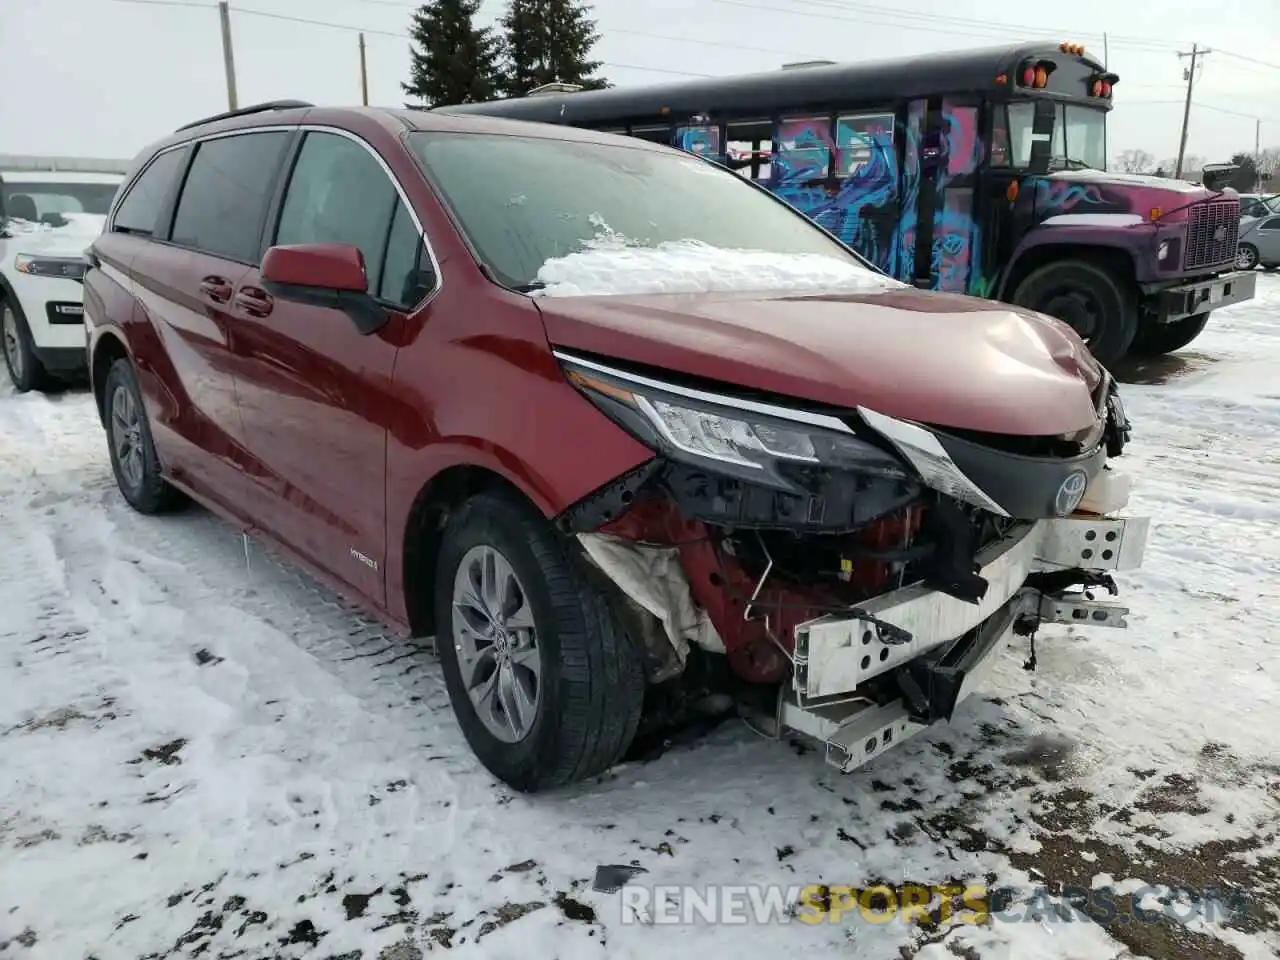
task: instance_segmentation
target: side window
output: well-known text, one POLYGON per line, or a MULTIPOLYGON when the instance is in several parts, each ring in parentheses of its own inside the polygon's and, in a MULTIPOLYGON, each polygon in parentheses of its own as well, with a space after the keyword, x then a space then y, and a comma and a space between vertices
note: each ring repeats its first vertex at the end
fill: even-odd
POLYGON ((398 199, 391 223, 381 281, 375 292, 379 300, 405 308, 412 308, 430 293, 435 283, 434 271, 421 236, 406 206, 398 199))
POLYGON ((284 130, 234 135, 205 141, 198 145, 177 206, 171 237, 172 242, 207 253, 246 263, 258 263, 261 231, 274 178, 288 135, 284 130))
POLYGON ((775 160, 775 173, 781 181, 825 178, 831 159, 830 117, 782 118, 777 125, 777 156, 775 160))
POLYGON ((154 159, 129 189, 118 208, 113 222, 112 231, 150 236, 156 228, 158 216, 176 176, 187 156, 187 148, 176 148, 161 154, 154 159))
POLYGON ((1262 223, 1259 228, 1260 230, 1271 231, 1280 231, 1280 217, 1273 216, 1262 223))
POLYGON ((375 157, 361 144, 341 135, 321 132, 309 132, 306 136, 291 175, 273 242, 277 244, 332 243, 357 246, 364 255, 370 292, 378 292, 382 287, 384 253, 399 197, 389 177, 375 157))
POLYGON ((895 117, 892 113, 869 114, 838 116, 836 122, 836 142, 837 154, 835 176, 848 177, 873 169, 886 175, 894 169, 896 158, 893 150, 895 117))
POLYGON ((675 128, 673 146, 698 156, 716 158, 721 155, 720 139, 720 126, 711 124, 679 126, 675 128))
POLYGON ((990 165, 994 167, 1007 167, 1011 165, 1011 155, 1009 131, 1005 106, 1001 104, 995 104, 992 108, 992 129, 990 151, 990 165))

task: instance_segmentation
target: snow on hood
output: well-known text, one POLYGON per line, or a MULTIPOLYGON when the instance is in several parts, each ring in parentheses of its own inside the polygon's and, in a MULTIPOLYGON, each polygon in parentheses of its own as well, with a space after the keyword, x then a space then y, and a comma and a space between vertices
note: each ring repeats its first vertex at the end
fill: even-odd
POLYGON ((907 286, 858 264, 819 254, 780 254, 763 251, 718 248, 694 240, 670 241, 651 247, 630 245, 622 238, 604 237, 589 241, 583 250, 546 261, 539 270, 535 279, 544 286, 533 293, 540 297, 566 297, 676 293, 685 294, 728 292, 878 292, 907 286))
POLYGON ((1188 194, 1212 192, 1202 185, 1176 179, 1159 177, 1147 174, 1137 174, 1089 169, 1080 170, 1057 171, 1046 175, 1046 179, 1055 181, 1088 184, 1114 184, 1149 188, 1188 194))
POLYGON ((55 226, 42 222, 34 222, 12 217, 5 221, 6 230, 13 237, 19 240, 20 252, 53 252, 78 254, 88 247, 97 236, 101 234, 106 219, 103 215, 77 212, 61 214, 66 224, 55 226))

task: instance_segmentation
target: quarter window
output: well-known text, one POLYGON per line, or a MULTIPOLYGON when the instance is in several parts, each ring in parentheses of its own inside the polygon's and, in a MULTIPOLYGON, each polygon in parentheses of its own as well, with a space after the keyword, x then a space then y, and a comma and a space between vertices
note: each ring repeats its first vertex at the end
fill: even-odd
POLYGON ((187 155, 187 148, 170 149, 156 157, 133 184, 124 197, 116 213, 113 223, 113 231, 151 236, 156 228, 158 217, 175 179, 187 155))
POLYGON ((1280 231, 1280 217, 1271 217, 1271 218, 1263 222, 1259 228, 1260 230, 1271 231, 1280 231))
POLYGON ((176 211, 171 238, 174 243, 240 262, 256 264, 259 259, 262 227, 273 183, 288 135, 285 131, 269 131, 224 137, 201 142, 196 151, 176 211))

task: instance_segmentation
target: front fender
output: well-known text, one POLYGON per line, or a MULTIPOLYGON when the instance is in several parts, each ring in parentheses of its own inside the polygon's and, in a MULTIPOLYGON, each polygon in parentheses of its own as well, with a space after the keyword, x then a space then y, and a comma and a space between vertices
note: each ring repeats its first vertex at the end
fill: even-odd
POLYGON ((1160 225, 1143 222, 1126 221, 1122 224, 1075 223, 1056 225, 1041 225, 1033 229, 1018 243, 1002 276, 997 294, 998 299, 1006 299, 1013 291, 1009 289, 1010 279, 1026 274, 1020 268, 1030 257, 1039 260, 1055 248, 1061 248, 1060 256, 1065 259, 1071 255, 1069 248, 1115 251, 1126 256, 1132 264, 1135 277, 1139 283, 1160 279, 1156 272, 1156 251, 1161 240, 1181 234, 1178 225, 1160 225))

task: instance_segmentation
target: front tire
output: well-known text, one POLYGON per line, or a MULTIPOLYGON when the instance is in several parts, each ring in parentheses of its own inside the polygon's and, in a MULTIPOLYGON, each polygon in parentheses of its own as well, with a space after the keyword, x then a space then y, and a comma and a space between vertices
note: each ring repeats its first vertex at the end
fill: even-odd
POLYGON ((45 389, 50 385, 51 379, 35 352, 34 345, 25 317, 17 304, 4 299, 0 301, 0 338, 3 342, 5 364, 11 381, 16 391, 20 393, 45 389))
POLYGON ((1131 345, 1138 328, 1138 311, 1136 298, 1132 289, 1103 268, 1082 260, 1061 260, 1035 269, 1019 283, 1012 297, 1013 303, 1059 319, 1072 327, 1103 366, 1111 366, 1123 358, 1131 345))
POLYGON ((1257 268, 1259 261, 1259 254, 1257 249, 1251 244, 1245 243, 1238 246, 1237 254, 1235 264, 1237 269, 1244 270, 1251 270, 1257 268))
POLYGON ((104 387, 104 412, 111 464, 120 491, 132 508, 143 514, 150 515, 170 512, 185 503, 184 496, 164 479, 156 452, 136 376, 129 360, 122 358, 115 361, 108 373, 104 387))
POLYGON ((533 509, 511 494, 485 493, 468 500, 453 514, 444 531, 435 583, 436 641, 454 714, 471 749, 492 774, 519 791, 530 792, 563 786, 602 773, 621 759, 633 739, 641 716, 645 686, 642 651, 616 620, 606 597, 589 579, 585 563, 570 542, 533 509))
POLYGON ((1129 355, 1137 357, 1151 357, 1171 353, 1189 344, 1203 332, 1210 315, 1209 311, 1166 324, 1152 324, 1139 331, 1130 348, 1129 355))

